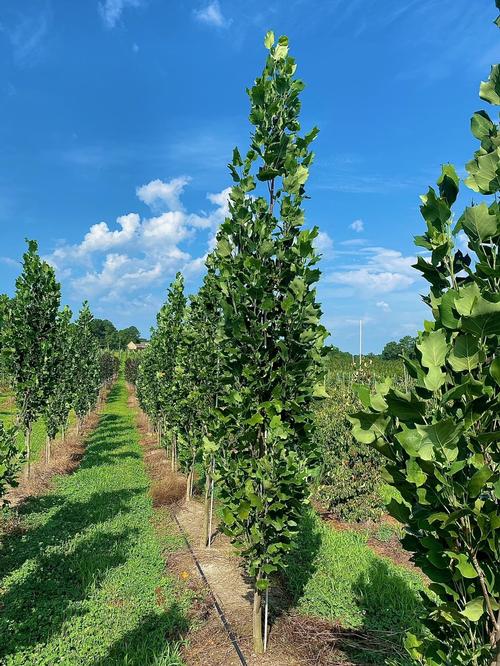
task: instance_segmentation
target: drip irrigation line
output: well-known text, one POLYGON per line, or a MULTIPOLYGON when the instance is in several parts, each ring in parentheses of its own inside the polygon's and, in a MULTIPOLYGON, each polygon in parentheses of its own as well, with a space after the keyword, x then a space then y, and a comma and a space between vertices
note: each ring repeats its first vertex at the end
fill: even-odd
POLYGON ((214 602, 214 606, 217 612, 227 634, 238 656, 241 666, 249 666, 240 647, 237 639, 222 609, 217 600, 202 568, 192 548, 185 531, 172 510, 171 513, 185 541, 189 551, 194 561, 200 575, 204 583, 210 592, 214 602))

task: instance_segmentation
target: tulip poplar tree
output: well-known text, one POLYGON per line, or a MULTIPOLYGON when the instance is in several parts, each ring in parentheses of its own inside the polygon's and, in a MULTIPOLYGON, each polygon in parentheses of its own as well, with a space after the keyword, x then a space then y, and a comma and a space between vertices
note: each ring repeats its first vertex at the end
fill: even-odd
POLYGON ((251 104, 250 120, 253 126, 250 148, 243 157, 236 148, 229 167, 234 183, 229 199, 229 214, 218 232, 214 259, 215 277, 219 289, 223 323, 222 330, 221 376, 226 388, 221 394, 219 403, 220 429, 219 441, 229 442, 220 463, 218 494, 223 506, 224 528, 238 548, 254 581, 253 635, 255 652, 263 653, 267 640, 267 598, 272 576, 282 569, 297 532, 299 521, 310 492, 310 482, 317 460, 312 438, 312 407, 315 396, 321 397, 325 389, 318 388, 321 350, 326 332, 322 325, 314 287, 320 273, 316 267, 319 257, 314 247, 317 229, 304 229, 305 186, 313 159, 309 146, 319 132, 316 128, 302 137, 299 124, 300 94, 305 85, 295 77, 296 64, 288 52, 288 39, 281 36, 276 43, 271 32, 264 38, 268 56, 263 73, 248 92, 251 104))
MULTIPOLYGON (((453 167, 446 164, 438 181, 438 192, 432 187, 422 199, 421 211, 428 230, 415 243, 426 250, 429 258, 419 257, 416 267, 430 284, 430 292, 424 299, 433 314, 416 342, 416 360, 405 359, 406 368, 414 380, 414 388, 406 394, 392 387, 389 381, 378 386, 375 394, 360 386, 358 392, 366 410, 352 416, 354 434, 361 442, 372 444, 387 457, 386 480, 398 490, 403 501, 392 500, 388 511, 407 527, 402 546, 413 553, 412 558, 428 577, 433 596, 424 596, 426 615, 422 619, 427 630, 422 636, 408 635, 405 646, 415 663, 431 666, 500 666, 500 337, 500 210, 497 198, 500 191, 500 127, 483 110, 472 115, 472 132, 481 145, 468 165, 466 184, 479 199, 466 208, 453 228, 452 209, 459 191, 459 179, 453 167), (455 247, 455 237, 459 232, 468 246, 467 255, 455 247)), ((489 80, 481 84, 480 97, 500 107, 500 65, 493 66, 489 80)))
POLYGON ((72 315, 70 308, 66 307, 57 315, 56 326, 56 333, 52 350, 48 362, 48 368, 51 379, 51 389, 44 410, 44 417, 47 438, 46 449, 46 461, 49 462, 51 457, 51 445, 60 429, 64 433, 73 401, 74 383, 73 369, 74 361, 70 319, 72 315))
POLYGON ((54 379, 50 362, 56 342, 57 334, 57 318, 60 301, 60 286, 57 282, 53 268, 39 257, 37 243, 30 239, 27 252, 23 255, 23 266, 21 275, 17 278, 15 294, 6 308, 2 333, 3 347, 9 374, 13 383, 18 414, 18 422, 25 435, 25 451, 27 462, 27 475, 30 476, 30 447, 32 427, 37 418, 42 414, 54 385, 54 379))
POLYGON ((77 418, 77 424, 78 432, 87 415, 96 406, 100 388, 100 351, 99 344, 92 331, 91 325, 93 317, 87 302, 85 300, 73 329, 74 342, 73 347, 74 359, 74 400, 73 405, 77 418))

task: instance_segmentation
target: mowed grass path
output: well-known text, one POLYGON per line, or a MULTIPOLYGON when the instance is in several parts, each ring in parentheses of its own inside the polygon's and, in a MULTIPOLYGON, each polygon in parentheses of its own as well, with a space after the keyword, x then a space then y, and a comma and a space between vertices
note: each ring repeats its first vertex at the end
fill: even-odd
POLYGON ((132 414, 128 407, 125 385, 122 376, 111 392, 97 428, 89 438, 86 455, 74 475, 57 477, 55 490, 49 494, 29 501, 22 509, 22 530, 0 538, 0 664, 11 665, 138 665, 174 666, 182 664, 178 651, 179 642, 187 627, 188 599, 166 573, 162 552, 176 547, 176 537, 158 536, 151 523, 153 509, 148 491, 148 482, 132 414))

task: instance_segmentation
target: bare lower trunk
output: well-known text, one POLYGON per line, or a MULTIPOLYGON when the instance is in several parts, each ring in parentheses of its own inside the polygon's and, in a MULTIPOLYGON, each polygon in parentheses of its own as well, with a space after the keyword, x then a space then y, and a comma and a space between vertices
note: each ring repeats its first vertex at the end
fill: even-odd
POLYGON ((211 548, 212 536, 213 515, 214 509, 214 481, 213 477, 211 478, 210 493, 209 519, 208 524, 208 548, 211 548))
POLYGON ((185 499, 187 504, 190 500, 191 496, 191 475, 192 473, 191 469, 188 473, 186 480, 186 495, 185 499))
POLYGON ((200 546, 204 548, 207 547, 209 538, 209 525, 210 503, 210 496, 211 478, 209 474, 207 473, 206 477, 204 499, 204 513, 203 528, 202 533, 200 539, 200 546))
POLYGON ((252 619, 253 623, 253 644, 254 652, 258 654, 264 654, 264 647, 262 631, 262 593, 256 589, 254 590, 253 611, 252 619))
POLYGON ((27 428, 25 435, 25 444, 27 460, 26 469, 26 474, 27 478, 30 478, 31 468, 31 462, 30 458, 31 452, 31 426, 27 428))
POLYGON ((176 448, 177 442, 175 432, 172 437, 172 452, 171 461, 172 471, 175 471, 176 459, 177 453, 176 448))
POLYGON ((63 443, 65 443, 66 434, 66 430, 64 424, 61 428, 62 440, 63 443))
POLYGON ((50 463, 51 457, 51 440, 49 436, 47 434, 46 441, 46 462, 47 464, 50 463))

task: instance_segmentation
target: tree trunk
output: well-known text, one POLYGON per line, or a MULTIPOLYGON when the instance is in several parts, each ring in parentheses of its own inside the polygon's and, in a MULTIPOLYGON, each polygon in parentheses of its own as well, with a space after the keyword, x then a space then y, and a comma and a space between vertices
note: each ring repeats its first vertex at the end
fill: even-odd
POLYGON ((176 437, 175 432, 172 437, 172 458, 171 456, 172 471, 175 471, 176 457, 176 437))
POLYGON ((61 428, 62 439, 63 445, 65 442, 66 434, 66 430, 64 425, 63 424, 61 428))
POLYGON ((26 475, 28 479, 30 478, 31 468, 30 454, 31 452, 31 426, 29 426, 26 431, 25 436, 25 444, 27 459, 26 471, 26 475))
POLYGON ((258 590, 254 588, 253 613, 253 646, 255 654, 264 654, 264 648, 262 630, 262 593, 258 590))
POLYGON ((208 544, 209 536, 209 525, 210 503, 209 499, 210 495, 211 477, 207 472, 206 479, 205 487, 204 504, 204 513, 203 528, 200 540, 200 547, 206 548, 208 544))
POLYGON ((50 463, 51 457, 51 440, 48 434, 46 437, 46 462, 47 464, 50 463))
MULTIPOLYGON (((212 538, 213 512, 214 506, 214 480, 212 476, 211 480, 210 491, 210 505, 209 510, 208 533, 208 548, 212 547, 211 546, 212 538)), ((212 467, 213 473, 215 468, 212 467)))
POLYGON ((186 495, 185 499, 187 504, 190 500, 191 494, 191 475, 192 473, 191 469, 188 473, 186 480, 186 495))

